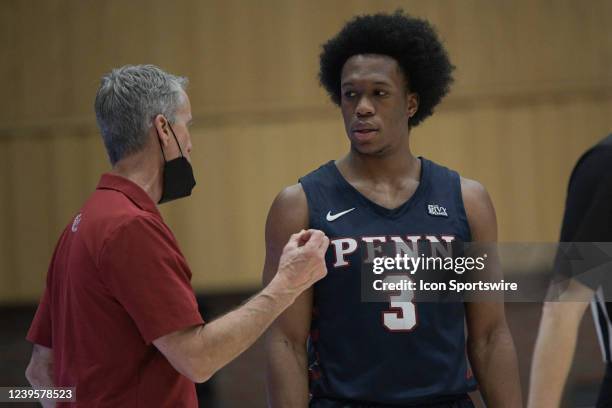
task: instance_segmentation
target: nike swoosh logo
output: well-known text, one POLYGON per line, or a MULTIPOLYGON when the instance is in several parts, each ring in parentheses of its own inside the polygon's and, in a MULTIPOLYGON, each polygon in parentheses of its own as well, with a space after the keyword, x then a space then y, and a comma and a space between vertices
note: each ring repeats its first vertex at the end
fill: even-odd
POLYGON ((331 222, 354 210, 356 208, 353 208, 346 210, 336 214, 331 215, 331 211, 328 212, 326 216, 326 220, 330 222, 331 222))

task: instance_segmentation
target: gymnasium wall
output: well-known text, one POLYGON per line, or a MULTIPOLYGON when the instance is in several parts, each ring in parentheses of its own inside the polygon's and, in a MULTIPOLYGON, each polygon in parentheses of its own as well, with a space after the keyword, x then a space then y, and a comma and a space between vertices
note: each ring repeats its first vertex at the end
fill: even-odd
POLYGON ((0 109, 0 303, 35 302, 42 291, 47 265, 59 234, 95 187, 101 173, 109 168, 93 115, 93 99, 101 74, 123 64, 154 63, 173 73, 188 76, 194 117, 192 157, 198 184, 191 198, 161 207, 192 267, 195 290, 206 292, 251 290, 258 287, 264 252, 263 229, 268 206, 281 189, 320 164, 344 154, 348 148, 340 116, 316 82, 320 45, 354 14, 402 8, 436 25, 456 67, 456 83, 433 117, 412 131, 413 152, 444 164, 484 183, 495 201, 502 241, 554 241, 558 236, 568 176, 580 152, 611 131, 612 105, 612 40, 608 30, 612 9, 611 1, 492 1, 488 0, 436 1, 284 1, 138 1, 48 0, 40 3, 9 0, 0 3, 0 76, 4 81, 0 109))

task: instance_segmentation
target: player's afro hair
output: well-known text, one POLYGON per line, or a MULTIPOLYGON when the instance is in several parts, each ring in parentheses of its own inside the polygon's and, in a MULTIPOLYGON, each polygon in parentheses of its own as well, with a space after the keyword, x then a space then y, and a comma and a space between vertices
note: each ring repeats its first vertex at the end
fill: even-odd
POLYGON ((337 35, 324 44, 320 59, 319 81, 326 90, 335 104, 340 105, 341 99, 341 72, 345 63, 350 57, 360 54, 377 54, 390 56, 396 60, 408 83, 411 91, 419 94, 419 109, 409 121, 409 126, 415 126, 433 113, 434 108, 448 92, 453 81, 452 74, 454 67, 450 62, 448 55, 434 29, 427 21, 409 16, 400 9, 392 14, 383 13, 358 16, 349 21, 337 35))

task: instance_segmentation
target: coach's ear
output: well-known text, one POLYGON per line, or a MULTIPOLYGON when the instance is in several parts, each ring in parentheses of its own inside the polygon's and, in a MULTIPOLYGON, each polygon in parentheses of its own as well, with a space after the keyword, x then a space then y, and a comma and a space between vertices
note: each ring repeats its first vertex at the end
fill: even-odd
POLYGON ((167 147, 171 137, 169 129, 168 122, 165 116, 161 114, 155 116, 153 122, 153 126, 157 136, 159 140, 164 147, 167 147))

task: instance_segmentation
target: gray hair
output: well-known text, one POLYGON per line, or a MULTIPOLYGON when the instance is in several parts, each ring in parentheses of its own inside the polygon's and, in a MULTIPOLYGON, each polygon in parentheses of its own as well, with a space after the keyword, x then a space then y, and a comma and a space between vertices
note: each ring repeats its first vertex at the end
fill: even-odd
POLYGON ((187 78, 175 76, 165 72, 155 65, 127 65, 120 68, 114 69, 109 73, 103 76, 95 99, 95 114, 111 164, 113 165, 121 159, 139 150, 146 144, 147 134, 153 123, 154 117, 159 114, 164 115, 173 124, 177 109, 185 102, 181 91, 185 90, 188 82, 187 78))

